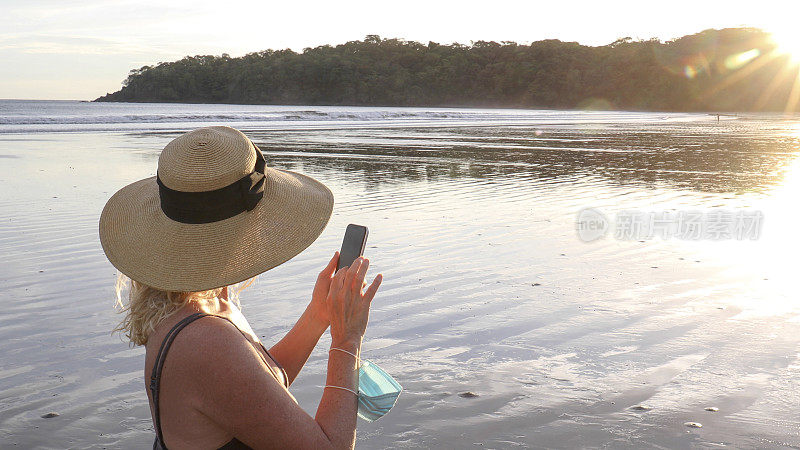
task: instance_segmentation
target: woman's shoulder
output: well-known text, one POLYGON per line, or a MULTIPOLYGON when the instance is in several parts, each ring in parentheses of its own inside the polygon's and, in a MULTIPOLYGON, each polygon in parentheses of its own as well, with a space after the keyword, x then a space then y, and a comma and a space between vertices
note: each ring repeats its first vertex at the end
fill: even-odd
POLYGON ((169 364, 170 377, 177 381, 200 399, 209 398, 209 394, 218 392, 222 384, 244 384, 248 385, 279 384, 274 378, 266 375, 259 356, 256 351, 233 324, 220 317, 208 316, 194 321, 177 335, 169 351, 169 364))
MULTIPOLYGON (((189 402, 206 416, 222 423, 249 411, 245 416, 264 417, 265 412, 260 410, 270 405, 282 405, 291 400, 285 393, 285 389, 271 373, 264 369, 262 360, 255 349, 232 323, 220 317, 204 317, 187 326, 174 341, 176 354, 170 353, 172 375, 190 396, 189 402), (250 403, 256 399, 255 405, 250 403)), ((224 428, 230 430, 234 423, 230 422, 224 428)))
MULTIPOLYGON (((246 367, 254 363, 250 346, 235 326, 223 318, 211 315, 207 315, 197 318, 180 329, 169 344, 168 359, 163 354, 164 363, 172 367, 172 376, 185 377, 203 382, 195 376, 198 372, 208 374, 212 372, 226 372, 236 367, 246 367)), ((167 338, 176 325, 188 316, 177 317, 159 325, 154 332, 147 346, 147 361, 146 368, 152 367, 167 338)))
POLYGON ((152 350, 156 352, 160 351, 165 344, 169 335, 174 334, 174 338, 170 346, 170 353, 172 353, 171 348, 176 346, 179 342, 192 341, 202 337, 203 335, 224 332, 225 327, 230 325, 226 320, 209 314, 186 313, 184 314, 174 314, 160 321, 154 328, 150 334, 146 346, 148 353, 152 350))
MULTIPOLYGON (((174 353, 181 354, 186 354, 193 357, 202 356, 204 360, 209 357, 219 357, 228 354, 235 353, 235 348, 239 347, 246 350, 248 346, 246 341, 236 326, 229 321, 221 317, 212 315, 204 315, 197 318, 181 329, 174 339, 170 351, 171 359, 174 353)), ((165 336, 170 333, 168 332, 158 334, 165 336)))

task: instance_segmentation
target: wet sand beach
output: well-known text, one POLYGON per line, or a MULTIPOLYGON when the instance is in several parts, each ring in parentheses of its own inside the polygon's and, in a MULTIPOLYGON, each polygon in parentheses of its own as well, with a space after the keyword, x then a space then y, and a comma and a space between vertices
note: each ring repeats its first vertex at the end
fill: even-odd
MULTIPOLYGON (((97 219, 107 198, 123 185, 154 174, 160 148, 183 131, 213 123, 242 128, 264 152, 268 165, 309 174, 329 186, 337 199, 333 216, 323 235, 297 258, 260 276, 242 295, 244 313, 267 346, 283 336, 308 301, 316 274, 339 245, 348 222, 371 227, 366 253, 385 280, 374 303, 362 354, 391 373, 405 389, 391 413, 374 423, 358 422, 358 448, 800 447, 800 303, 795 285, 800 167, 800 118, 772 116, 715 117, 701 114, 383 108, 253 107, 218 105, 98 105, 63 102, 19 106, 0 103, 0 302, 0 448, 144 448, 152 445, 153 434, 142 373, 143 353, 109 332, 120 318, 113 309, 115 270, 104 257, 97 236, 97 219), (763 212, 763 228, 758 240, 603 239, 584 243, 576 233, 576 214, 589 206, 612 218, 620 211, 746 210, 763 212)), ((321 397, 329 336, 325 335, 290 391, 312 416, 321 397)))

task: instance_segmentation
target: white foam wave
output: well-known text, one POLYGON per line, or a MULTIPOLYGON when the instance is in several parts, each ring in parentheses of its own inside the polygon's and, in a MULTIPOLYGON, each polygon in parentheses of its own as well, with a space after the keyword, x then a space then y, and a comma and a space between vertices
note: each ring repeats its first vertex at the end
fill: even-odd
POLYGON ((103 103, 69 101, 36 101, 0 100, 0 133, 51 131, 156 130, 188 128, 212 124, 227 124, 246 128, 262 126, 268 127, 277 126, 284 128, 318 126, 365 126, 382 125, 399 126, 438 125, 445 126, 493 124, 540 124, 544 125, 594 123, 662 123, 666 121, 685 121, 710 120, 708 116, 697 114, 677 114, 626 112, 490 109, 425 108, 310 106, 184 104, 103 103))

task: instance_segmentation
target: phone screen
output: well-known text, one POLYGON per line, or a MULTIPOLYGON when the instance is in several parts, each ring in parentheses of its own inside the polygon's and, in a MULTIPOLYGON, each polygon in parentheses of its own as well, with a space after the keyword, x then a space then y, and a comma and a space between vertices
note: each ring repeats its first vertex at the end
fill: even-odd
POLYGON ((340 253, 337 270, 343 267, 348 267, 357 258, 363 254, 368 234, 368 229, 364 226, 353 224, 349 224, 346 229, 340 253))

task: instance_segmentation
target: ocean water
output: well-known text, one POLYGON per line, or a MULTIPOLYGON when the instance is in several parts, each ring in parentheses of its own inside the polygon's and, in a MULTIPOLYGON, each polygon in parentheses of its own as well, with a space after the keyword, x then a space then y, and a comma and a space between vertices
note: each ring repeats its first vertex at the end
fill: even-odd
MULTIPOLYGON (((359 448, 779 447, 800 445, 800 301, 794 284, 800 185, 800 117, 773 115, 716 116, 701 114, 464 109, 154 104, 102 104, 75 102, 0 101, 0 322, 0 448, 139 448, 151 445, 153 435, 142 374, 143 353, 109 332, 120 319, 113 307, 115 270, 105 259, 97 238, 97 219, 107 198, 123 185, 155 174, 158 152, 178 134, 205 125, 229 125, 243 130, 264 152, 268 165, 309 174, 331 187, 336 199, 334 214, 322 237, 291 261, 264 274, 243 295, 244 313, 267 346, 285 334, 309 300, 315 276, 339 245, 346 224, 353 222, 371 227, 366 253, 385 280, 374 302, 363 353, 398 379, 405 389, 393 411, 375 423, 358 422, 359 448), (626 212, 759 214, 759 234, 742 239, 690 239, 613 235, 586 242, 576 230, 576 218, 587 207, 601 213, 617 228, 626 212)), ((313 415, 323 389, 328 339, 325 335, 291 389, 304 409, 313 415)))

